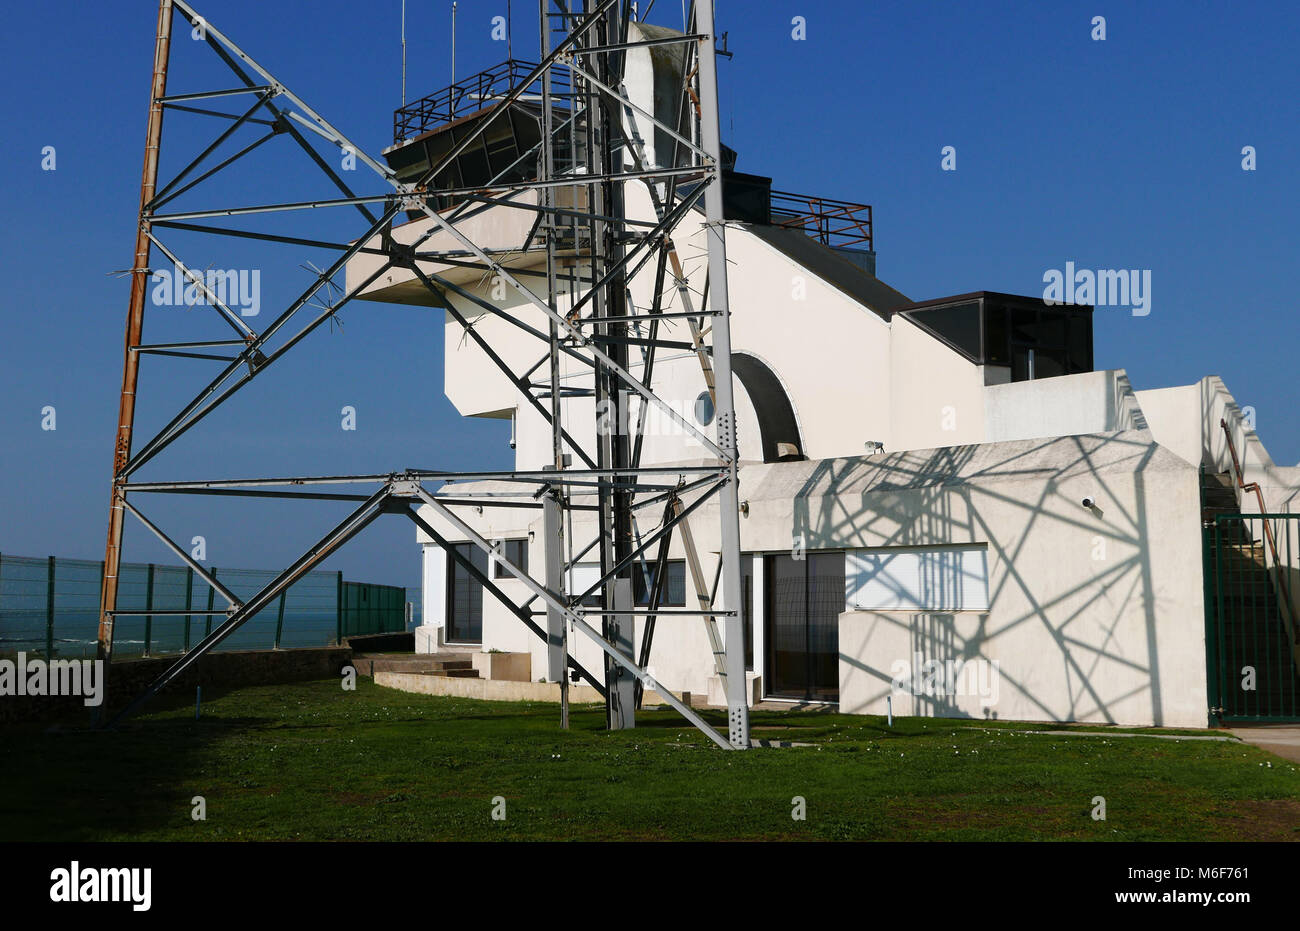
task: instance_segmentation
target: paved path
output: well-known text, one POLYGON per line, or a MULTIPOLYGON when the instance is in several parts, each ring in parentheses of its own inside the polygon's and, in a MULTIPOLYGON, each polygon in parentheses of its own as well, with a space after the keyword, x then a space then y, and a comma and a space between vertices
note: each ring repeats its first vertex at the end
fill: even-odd
POLYGON ((1230 733, 1243 740, 1291 761, 1300 762, 1300 725, 1263 725, 1251 727, 1239 727, 1230 729, 1230 733))
POLYGON ((1235 737, 1211 735, 1166 734, 1150 732, 1140 733, 1105 731, 1057 730, 1047 731, 1032 730, 1023 732, 1038 735, 1061 736, 1072 736, 1114 738, 1147 738, 1180 741, 1233 741, 1235 737))

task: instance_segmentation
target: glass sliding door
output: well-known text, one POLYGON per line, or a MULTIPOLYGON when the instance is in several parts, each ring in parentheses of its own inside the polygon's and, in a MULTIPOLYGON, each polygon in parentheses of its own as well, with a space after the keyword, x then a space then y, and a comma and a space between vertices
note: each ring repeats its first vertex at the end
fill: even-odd
MULTIPOLYGON (((445 640, 450 643, 482 644, 483 586, 448 553, 447 618, 445 640)), ((472 543, 456 543, 452 548, 469 559, 472 565, 486 576, 488 572, 489 558, 486 552, 472 543)))
POLYGON ((753 604, 754 557, 749 554, 742 554, 742 603, 745 658, 745 667, 747 672, 752 672, 754 668, 754 632, 753 628, 754 614, 753 604))
POLYGON ((845 562, 844 553, 808 553, 805 562, 808 569, 808 627, 809 699, 838 703, 839 695, 838 666, 838 618, 846 609, 845 562))
POLYGON ((822 701, 838 701, 838 616, 846 609, 843 553, 806 553, 806 559, 798 560, 789 555, 766 556, 765 568, 766 592, 767 694, 774 697, 822 701))
POLYGON ((766 604, 768 668, 768 694, 781 697, 806 698, 807 680, 806 568, 803 562, 782 555, 766 557, 766 604))

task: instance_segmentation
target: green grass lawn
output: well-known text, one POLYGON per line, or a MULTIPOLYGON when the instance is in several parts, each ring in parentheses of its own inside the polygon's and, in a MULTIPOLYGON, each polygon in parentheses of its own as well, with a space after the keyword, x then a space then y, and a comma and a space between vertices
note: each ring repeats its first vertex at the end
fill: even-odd
POLYGON ((493 840, 497 839, 1010 840, 1300 840, 1300 766, 1240 743, 1040 736, 1024 733, 1046 725, 908 718, 888 729, 881 718, 805 712, 754 713, 754 736, 812 743, 812 747, 729 753, 716 748, 672 711, 642 713, 637 731, 604 732, 602 708, 576 706, 571 731, 559 731, 557 705, 487 702, 407 694, 360 679, 356 692, 344 692, 336 681, 248 688, 208 697, 201 720, 194 721, 192 704, 158 704, 114 733, 29 726, 0 731, 0 840, 493 840), (191 820, 191 798, 206 798, 207 821, 191 820), (794 796, 806 799, 806 821, 791 819, 794 796), (1106 799, 1107 819, 1092 820, 1093 797, 1106 799), (506 820, 492 820, 493 797, 506 799, 506 820))

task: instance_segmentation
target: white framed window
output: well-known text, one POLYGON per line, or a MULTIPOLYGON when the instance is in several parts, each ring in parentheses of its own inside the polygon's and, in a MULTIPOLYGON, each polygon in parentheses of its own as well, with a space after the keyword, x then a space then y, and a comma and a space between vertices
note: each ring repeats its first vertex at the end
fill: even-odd
MULTIPOLYGON (((507 561, 525 573, 528 573, 528 539, 505 539, 497 541, 496 552, 507 561)), ((498 555, 493 555, 490 560, 493 568, 492 578, 514 580, 514 576, 507 570, 498 555)))
MULTIPOLYGON (((568 592, 570 596, 581 593, 596 583, 601 577, 600 563, 579 563, 569 569, 568 580, 568 592)), ((600 593, 597 591, 582 601, 582 606, 595 607, 600 607, 600 593)))

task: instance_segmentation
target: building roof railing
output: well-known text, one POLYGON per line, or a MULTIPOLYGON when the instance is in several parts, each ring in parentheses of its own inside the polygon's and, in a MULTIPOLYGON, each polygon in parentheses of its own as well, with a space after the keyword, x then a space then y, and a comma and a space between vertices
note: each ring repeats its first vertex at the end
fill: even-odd
POLYGON ((873 248, 872 211, 871 205, 786 192, 771 191, 771 223, 776 226, 801 230, 828 247, 842 247, 873 248))
MULTIPOLYGON (((522 60, 509 59, 402 107, 394 111, 394 142, 399 143, 488 106, 491 102, 502 98, 523 81, 537 68, 537 64, 522 60)), ((553 71, 552 84, 553 96, 558 106, 567 102, 569 83, 565 72, 553 71)), ((536 80, 536 93, 528 99, 540 98, 541 82, 536 80)))

